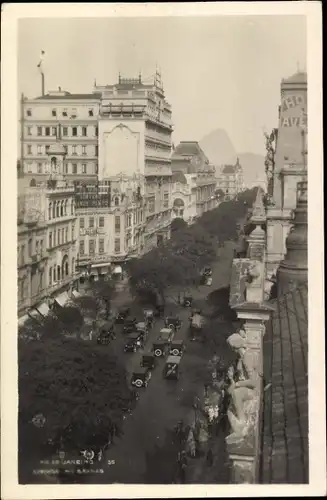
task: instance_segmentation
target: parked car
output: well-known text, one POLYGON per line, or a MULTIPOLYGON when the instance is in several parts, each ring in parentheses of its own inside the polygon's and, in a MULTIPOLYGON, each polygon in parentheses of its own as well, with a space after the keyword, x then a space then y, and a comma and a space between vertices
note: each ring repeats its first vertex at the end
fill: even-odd
POLYGON ((159 335, 158 340, 162 340, 166 342, 166 343, 170 343, 173 339, 174 337, 174 332, 175 332, 174 328, 162 328, 159 335))
POLYGON ((179 369, 181 358, 182 357, 176 356, 169 356, 166 361, 164 369, 164 377, 167 379, 178 380, 179 376, 179 369))
POLYGON ((141 364, 140 362, 141 367, 145 367, 151 370, 155 368, 155 361, 156 357, 154 353, 146 353, 145 355, 144 353, 141 359, 141 364))
POLYGON ((153 343, 153 347, 152 348, 155 356, 157 357, 161 357, 165 355, 167 348, 167 342, 163 340, 158 340, 153 343))
POLYGON ((191 295, 188 295, 184 296, 184 297, 182 301, 182 306, 185 307, 191 307, 191 306, 193 302, 193 297, 191 295))
POLYGON ((115 321, 118 324, 123 324, 125 319, 128 315, 130 311, 130 309, 128 308, 124 308, 119 311, 118 312, 116 316, 115 321))
POLYGON ((129 334, 126 340, 124 347, 124 352, 136 352, 138 348, 142 347, 143 345, 143 338, 142 333, 138 332, 134 332, 136 333, 129 334))
POLYGON ((151 378, 151 372, 148 368, 144 367, 140 367, 133 372, 131 380, 131 385, 136 387, 139 388, 143 387, 147 387, 148 383, 151 378))
POLYGON ((182 321, 177 317, 169 316, 165 318, 165 326, 169 328, 173 329, 176 331, 181 328, 182 324, 182 321))
POLYGON ((123 332, 126 333, 131 333, 136 331, 136 327, 137 321, 135 318, 126 318, 124 321, 123 332))
POLYGON ((183 340, 173 340, 170 345, 170 355, 177 356, 182 356, 182 355, 185 350, 185 344, 183 340))

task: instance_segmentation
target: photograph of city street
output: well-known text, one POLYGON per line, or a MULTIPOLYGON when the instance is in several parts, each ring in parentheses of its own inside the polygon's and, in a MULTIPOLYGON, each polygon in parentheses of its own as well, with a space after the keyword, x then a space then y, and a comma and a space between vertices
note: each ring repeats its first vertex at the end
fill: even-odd
POLYGON ((307 132, 307 39, 305 15, 216 16, 180 17, 23 18, 18 21, 17 214, 18 474, 20 485, 57 484, 309 484, 308 393, 307 132))

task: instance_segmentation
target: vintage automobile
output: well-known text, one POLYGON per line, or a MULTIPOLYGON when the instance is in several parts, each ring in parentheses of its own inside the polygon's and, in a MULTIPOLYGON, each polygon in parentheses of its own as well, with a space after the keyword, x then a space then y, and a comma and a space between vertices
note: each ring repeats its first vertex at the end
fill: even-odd
POLYGON ((164 376, 166 379, 177 380, 179 377, 179 369, 181 358, 180 356, 169 356, 166 361, 164 369, 164 376))
POLYGON ((128 315, 130 311, 130 309, 128 308, 122 308, 117 314, 115 320, 116 323, 119 324, 123 324, 128 315))
POLYGON ((143 355, 140 363, 141 367, 145 367, 150 369, 154 369, 155 367, 155 355, 152 353, 147 353, 143 355))
POLYGON ((185 345, 183 340, 175 340, 171 342, 170 347, 170 355, 177 356, 182 356, 182 355, 185 350, 185 345))
POLYGON ((167 316, 165 319, 165 326, 174 330, 175 331, 176 331, 181 328, 182 324, 182 321, 177 317, 171 316, 167 316))
POLYGON ((131 385, 136 387, 139 388, 143 387, 147 387, 148 383, 151 378, 151 372, 148 368, 144 367, 140 367, 133 372, 131 380, 131 385))
POLYGON ((191 306, 193 302, 193 297, 191 295, 187 295, 183 297, 182 304, 183 307, 191 307, 191 306))
POLYGON ((136 331, 136 327, 137 321, 135 318, 126 318, 124 321, 123 328, 123 332, 126 333, 131 333, 136 331))
POLYGON ((202 271, 202 275, 207 276, 212 276, 212 268, 208 266, 204 267, 202 271))
POLYGON ((101 331, 97 338, 97 343, 101 345, 107 345, 111 342, 112 338, 113 338, 111 332, 101 331))
POLYGON ((128 335, 124 346, 124 352, 136 352, 138 348, 143 347, 144 341, 143 343, 143 338, 142 333, 138 332, 136 332, 128 335))
POLYGON ((147 336, 148 332, 148 328, 146 322, 139 322, 135 324, 136 330, 136 331, 144 333, 144 336, 147 336))
POLYGON ((158 340, 153 343, 153 349, 152 347, 155 356, 158 357, 164 356, 166 352, 167 348, 167 342, 164 340, 158 340))
POLYGON ((158 340, 162 340, 166 342, 166 343, 170 343, 173 339, 174 337, 175 329, 173 328, 162 328, 160 331, 159 335, 158 340))

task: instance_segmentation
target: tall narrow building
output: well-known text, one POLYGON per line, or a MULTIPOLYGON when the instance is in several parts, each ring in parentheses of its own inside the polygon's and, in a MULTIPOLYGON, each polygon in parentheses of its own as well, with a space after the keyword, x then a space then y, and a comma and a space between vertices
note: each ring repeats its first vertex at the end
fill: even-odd
POLYGON ((172 143, 171 139, 173 128, 171 106, 166 100, 160 74, 156 72, 153 82, 147 83, 143 82, 140 74, 138 78, 124 78, 120 77, 115 85, 95 86, 95 94, 101 95, 99 113, 99 181, 107 181, 116 182, 120 179, 132 180, 136 181, 145 198, 145 235, 144 242, 145 248, 149 249, 169 237, 171 214, 171 195, 172 177, 170 156, 172 143))

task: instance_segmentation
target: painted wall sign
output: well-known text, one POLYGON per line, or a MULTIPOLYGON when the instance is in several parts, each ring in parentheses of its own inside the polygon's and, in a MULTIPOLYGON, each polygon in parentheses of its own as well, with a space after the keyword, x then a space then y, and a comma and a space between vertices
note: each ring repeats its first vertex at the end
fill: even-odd
POLYGON ((281 120, 281 126, 290 128, 291 127, 295 127, 300 128, 298 127, 305 128, 307 124, 306 114, 302 114, 301 116, 283 117, 281 120))
POLYGON ((300 94, 295 94, 297 95, 292 95, 285 97, 282 101, 282 111, 286 111, 300 105, 303 106, 305 102, 304 100, 304 96, 300 94))

